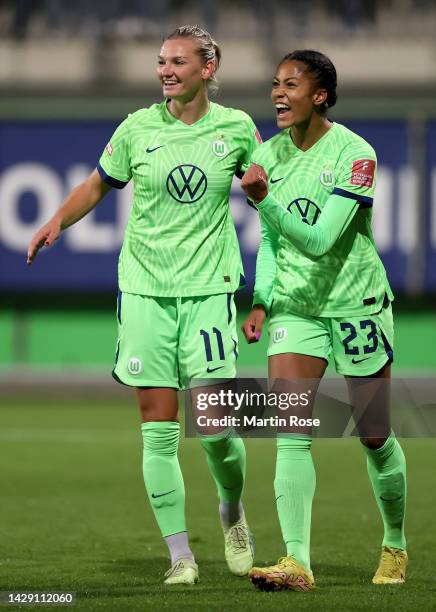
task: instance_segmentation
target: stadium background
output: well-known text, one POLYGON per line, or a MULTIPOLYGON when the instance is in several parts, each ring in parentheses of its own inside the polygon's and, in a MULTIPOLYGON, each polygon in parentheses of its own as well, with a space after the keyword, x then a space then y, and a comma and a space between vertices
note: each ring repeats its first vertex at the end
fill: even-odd
MULTIPOLYGON (((426 0, 352 1, 237 2, 105 1, 68 3, 61 0, 0 1, 0 456, 3 501, 0 511, 0 589, 77 589, 83 609, 137 609, 145 599, 155 604, 184 606, 217 608, 229 602, 251 609, 256 603, 249 586, 226 576, 222 563, 213 488, 195 441, 184 441, 181 452, 187 486, 188 520, 199 557, 204 556, 201 588, 197 594, 162 594, 158 578, 166 566, 165 553, 146 503, 139 470, 140 452, 136 410, 130 391, 115 385, 110 376, 115 340, 116 261, 129 208, 130 188, 112 192, 96 210, 71 229, 29 269, 25 264, 27 245, 36 228, 48 219, 64 197, 93 167, 116 125, 127 113, 161 99, 153 69, 162 34, 178 24, 194 22, 209 27, 224 50, 217 102, 246 110, 253 116, 264 139, 275 133, 274 114, 267 98, 276 60, 293 48, 317 48, 331 56, 339 72, 339 102, 330 115, 364 136, 378 152, 379 169, 374 211, 375 238, 396 296, 396 376, 436 376, 436 57, 435 48, 436 6, 426 0)), ((367 607, 388 605, 385 593, 375 596, 363 579, 375 564, 380 527, 364 472, 363 456, 354 440, 317 441, 318 490, 314 513, 314 567, 320 583, 317 606, 338 606, 344 597, 356 610, 363 596, 367 607), (353 533, 359 551, 349 560, 345 548, 338 551, 337 530, 353 533)), ((271 560, 282 552, 271 488, 275 448, 270 440, 248 442, 247 512, 258 542, 259 560, 271 560)), ((435 448, 432 440, 407 441, 410 485, 409 537, 416 555, 436 543, 434 528, 423 530, 436 497, 427 484, 433 476, 431 461, 435 448)), ((239 295, 240 317, 249 304, 259 232, 256 214, 247 205, 235 180, 231 203, 241 245, 249 287, 239 295)), ((422 561, 403 595, 390 594, 397 606, 431 608, 423 584, 433 580, 422 561)), ((240 345, 240 371, 245 375, 266 375, 265 339, 257 346, 240 345)), ((261 601, 265 609, 278 609, 279 604, 269 596, 261 601)), ((316 605, 300 599, 302 607, 316 605)))

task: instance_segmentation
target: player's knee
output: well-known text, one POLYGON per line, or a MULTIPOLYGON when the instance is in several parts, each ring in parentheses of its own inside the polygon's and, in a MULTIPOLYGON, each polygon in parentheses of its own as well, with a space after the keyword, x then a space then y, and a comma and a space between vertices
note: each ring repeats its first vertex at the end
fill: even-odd
POLYGON ((177 421, 176 416, 172 414, 168 414, 168 410, 160 408, 159 406, 153 405, 145 405, 147 406, 140 405, 141 420, 143 423, 152 422, 156 422, 177 421))
POLYGON ((378 449, 382 447, 385 443, 388 437, 374 438, 361 437, 360 440, 362 444, 366 447, 370 449, 378 449))
POLYGON ((142 422, 177 421, 178 408, 177 399, 177 395, 173 389, 138 389, 137 392, 138 403, 142 422))

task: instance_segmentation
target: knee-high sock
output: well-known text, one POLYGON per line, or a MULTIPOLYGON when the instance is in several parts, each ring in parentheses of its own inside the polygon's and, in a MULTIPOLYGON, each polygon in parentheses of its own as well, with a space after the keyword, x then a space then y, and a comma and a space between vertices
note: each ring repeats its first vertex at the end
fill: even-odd
POLYGON ((231 430, 226 430, 223 432, 209 436, 199 435, 200 442, 206 452, 208 465, 216 485, 220 501, 223 502, 238 505, 241 498, 245 479, 246 456, 244 443, 240 437, 232 436, 231 430))
POLYGON ((143 448, 143 473, 146 490, 156 519, 163 537, 186 531, 185 512, 185 492, 183 479, 177 455, 180 431, 180 426, 178 422, 168 422, 147 422, 142 424, 143 448))
POLYGON ((384 530, 383 546, 406 549, 406 542, 404 531, 404 527, 406 496, 406 461, 401 447, 395 436, 390 436, 382 447, 378 449, 365 448, 367 455, 367 465, 368 473, 373 489, 377 504, 383 520, 384 530))
POLYGON ((311 437, 297 437, 293 435, 284 435, 277 438, 277 453, 276 472, 274 484, 277 508, 282 534, 287 550, 287 555, 291 555, 309 570, 310 568, 310 537, 312 504, 316 483, 315 471, 310 450, 311 446, 311 437))

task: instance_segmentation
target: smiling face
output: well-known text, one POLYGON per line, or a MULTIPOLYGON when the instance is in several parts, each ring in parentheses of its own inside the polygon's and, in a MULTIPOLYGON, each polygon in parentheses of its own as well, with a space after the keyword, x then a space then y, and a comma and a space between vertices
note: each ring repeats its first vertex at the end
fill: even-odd
POLYGON ((209 61, 204 64, 198 53, 196 40, 190 38, 166 39, 161 49, 158 60, 157 74, 163 88, 163 95, 172 99, 187 100, 193 99, 201 88, 206 86, 207 80, 212 76, 215 67, 213 61, 209 61))
POLYGON ((320 115, 327 97, 327 91, 318 87, 316 81, 303 63, 295 60, 288 60, 279 65, 272 87, 271 98, 277 113, 277 126, 282 129, 309 123, 314 112, 320 115))

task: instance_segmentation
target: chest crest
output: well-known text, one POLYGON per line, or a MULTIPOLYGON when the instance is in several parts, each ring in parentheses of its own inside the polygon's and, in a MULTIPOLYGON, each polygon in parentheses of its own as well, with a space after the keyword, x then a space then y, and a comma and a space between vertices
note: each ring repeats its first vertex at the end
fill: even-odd
POLYGON ((328 187, 333 187, 335 183, 335 175, 330 165, 327 165, 322 168, 320 173, 319 176, 319 180, 321 184, 325 187, 330 188, 328 187))

